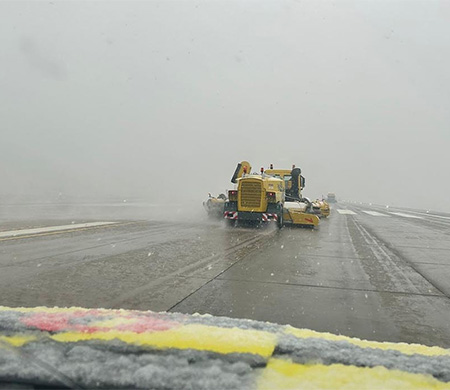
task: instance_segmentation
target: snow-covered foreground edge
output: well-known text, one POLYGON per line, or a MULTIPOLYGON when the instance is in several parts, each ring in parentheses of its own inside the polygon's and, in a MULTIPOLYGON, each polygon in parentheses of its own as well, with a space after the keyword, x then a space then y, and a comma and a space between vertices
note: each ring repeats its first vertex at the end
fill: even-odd
POLYGON ((450 350, 413 344, 375 342, 256 321, 197 315, 120 310, 69 308, 12 308, 0 306, 0 382, 29 383, 75 388, 140 388, 163 389, 289 389, 297 388, 350 389, 380 388, 389 389, 450 389, 450 350))

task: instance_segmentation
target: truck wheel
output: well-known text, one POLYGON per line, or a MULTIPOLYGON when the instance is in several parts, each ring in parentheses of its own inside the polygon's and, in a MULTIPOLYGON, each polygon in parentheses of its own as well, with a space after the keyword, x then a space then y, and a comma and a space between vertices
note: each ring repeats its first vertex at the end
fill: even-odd
POLYGON ((283 225, 283 206, 280 207, 280 212, 278 216, 278 224, 277 222, 278 228, 281 228, 283 225))

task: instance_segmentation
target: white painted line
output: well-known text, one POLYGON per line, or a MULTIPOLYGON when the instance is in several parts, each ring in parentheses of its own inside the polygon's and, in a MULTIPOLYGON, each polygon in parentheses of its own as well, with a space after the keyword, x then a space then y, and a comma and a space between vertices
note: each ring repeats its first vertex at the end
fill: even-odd
POLYGON ((443 216, 427 213, 420 212, 410 211, 411 213, 421 215, 432 218, 436 218, 450 220, 450 217, 443 216))
POLYGON ((419 216, 408 214, 397 212, 390 212, 390 214, 391 214, 407 218, 422 219, 424 218, 419 216))
POLYGON ((389 217, 389 215, 377 212, 378 211, 375 211, 361 210, 365 213, 372 216, 378 216, 389 217))
POLYGON ((116 222, 90 222, 92 223, 87 223, 66 225, 54 226, 38 228, 26 229, 7 231, 0 232, 0 238, 21 236, 25 235, 29 235, 43 233, 53 232, 83 228, 101 226, 112 224, 116 222))
POLYGON ((419 213, 417 214, 426 215, 428 217, 432 218, 436 218, 450 220, 450 217, 442 216, 435 215, 431 214, 419 213))
POLYGON ((358 214, 350 210, 344 209, 337 209, 337 211, 339 214, 350 215, 355 215, 358 214))

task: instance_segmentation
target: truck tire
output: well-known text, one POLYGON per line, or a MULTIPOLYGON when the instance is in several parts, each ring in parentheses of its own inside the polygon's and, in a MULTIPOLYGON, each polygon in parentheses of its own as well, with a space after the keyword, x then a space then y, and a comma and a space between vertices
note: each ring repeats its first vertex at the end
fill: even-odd
POLYGON ((280 205, 280 211, 278 216, 278 220, 277 224, 279 229, 281 229, 283 225, 284 221, 283 220, 283 207, 284 206, 280 205))

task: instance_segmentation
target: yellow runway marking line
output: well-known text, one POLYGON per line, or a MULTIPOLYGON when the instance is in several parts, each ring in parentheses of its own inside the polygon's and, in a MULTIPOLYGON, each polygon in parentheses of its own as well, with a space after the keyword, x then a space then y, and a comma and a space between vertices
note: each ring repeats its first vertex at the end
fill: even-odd
POLYGON ((60 333, 50 336, 51 339, 60 342, 75 342, 89 340, 95 340, 110 341, 116 339, 131 344, 153 347, 159 349, 191 349, 214 352, 223 354, 236 353, 244 353, 255 354, 266 357, 272 356, 276 343, 277 337, 274 333, 256 330, 245 330, 237 328, 224 328, 195 324, 187 324, 167 330, 161 331, 138 333, 126 331, 114 331, 89 333, 75 332, 68 332, 60 333))
POLYGON ((385 350, 395 350, 407 355, 418 354, 428 356, 445 356, 450 355, 450 350, 438 347, 432 347, 416 344, 381 342, 363 340, 356 338, 352 338, 345 336, 336 335, 329 333, 323 333, 305 329, 299 329, 288 326, 286 332, 287 334, 291 334, 299 338, 317 338, 332 341, 346 341, 351 344, 364 348, 369 348, 385 350))
POLYGON ((11 346, 18 347, 20 347, 31 341, 37 340, 36 339, 36 337, 32 336, 23 335, 9 336, 4 336, 0 335, 0 347, 1 347, 2 342, 6 343, 11 346))
POLYGON ((430 375, 410 373, 398 370, 390 370, 384 367, 376 367, 372 368, 349 366, 338 364, 329 365, 315 364, 295 364, 291 360, 277 359, 270 359, 268 364, 258 379, 257 390, 290 389, 324 389, 336 390, 343 389, 347 390, 382 389, 400 390, 407 389, 430 389, 439 390, 450 389, 450 383, 441 382, 430 375))

